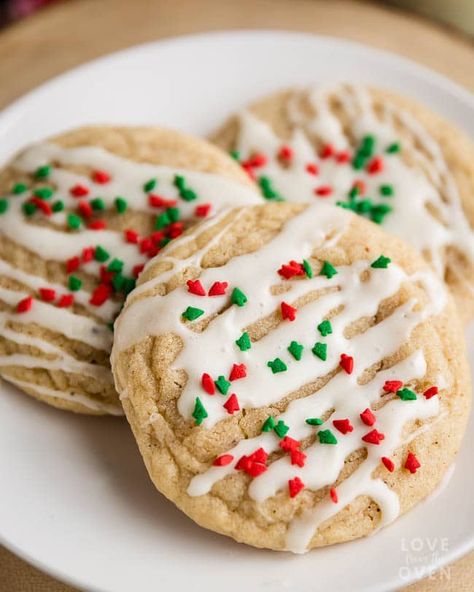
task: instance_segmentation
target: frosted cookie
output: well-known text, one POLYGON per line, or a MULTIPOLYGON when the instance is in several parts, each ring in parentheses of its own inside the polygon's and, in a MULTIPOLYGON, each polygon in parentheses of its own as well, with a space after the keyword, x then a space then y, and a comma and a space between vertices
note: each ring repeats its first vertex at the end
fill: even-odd
POLYGON ((359 217, 334 206, 280 203, 233 210, 195 228, 148 264, 117 321, 111 361, 117 388, 151 477, 157 488, 200 525, 254 546, 298 552, 367 535, 390 522, 428 495, 435 487, 457 452, 467 419, 470 388, 461 329, 444 285, 411 248, 359 217))
POLYGON ((54 406, 84 413, 122 413, 110 370, 109 358, 113 334, 113 322, 145 262, 159 252, 167 242, 180 235, 185 227, 214 214, 224 207, 253 203, 261 200, 243 172, 232 159, 210 144, 178 133, 157 128, 128 128, 93 127, 79 129, 27 148, 0 173, 0 256, 0 374, 25 392, 54 406))
POLYGON ((272 95, 258 102, 229 120, 212 139, 220 146, 230 151, 257 182, 265 198, 331 203, 347 208, 380 224, 388 231, 406 240, 417 248, 447 282, 461 306, 460 311, 466 320, 474 315, 474 241, 472 227, 474 220, 474 148, 472 143, 451 125, 417 103, 384 91, 347 85, 339 85, 306 90, 290 90, 272 95))

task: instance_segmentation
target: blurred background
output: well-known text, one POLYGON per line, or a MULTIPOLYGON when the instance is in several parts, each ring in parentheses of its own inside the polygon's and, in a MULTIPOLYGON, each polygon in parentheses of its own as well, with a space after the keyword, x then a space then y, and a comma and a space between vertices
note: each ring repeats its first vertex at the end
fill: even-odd
MULTIPOLYGON (((447 24, 456 27, 469 34, 474 36, 474 0, 385 0, 386 3, 419 13, 447 24)), ((68 1, 73 2, 76 0, 0 0, 0 26, 3 26, 13 21, 27 16, 37 10, 49 4, 68 1)), ((129 0, 132 4, 134 0, 129 0)), ((190 4, 194 1, 190 0, 190 4)))

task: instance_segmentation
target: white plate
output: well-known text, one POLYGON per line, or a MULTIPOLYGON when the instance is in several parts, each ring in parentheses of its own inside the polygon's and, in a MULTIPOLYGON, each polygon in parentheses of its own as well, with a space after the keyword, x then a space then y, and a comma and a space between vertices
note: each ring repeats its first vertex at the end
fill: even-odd
MULTIPOLYGON (((474 447, 472 424, 452 478, 443 491, 373 537, 300 556, 255 550, 199 528, 156 492, 150 482, 124 420, 76 417, 35 402, 3 383, 0 401, 0 538, 7 547, 51 574, 84 589, 110 592, 156 590, 259 591, 387 591, 429 574, 473 548, 474 478, 468 451, 474 447)), ((470 94, 435 73, 395 56, 345 41, 296 33, 255 31, 207 34, 165 41, 134 48, 103 58, 58 78, 21 99, 0 115, 0 162, 27 142, 73 126, 95 122, 156 123, 200 134, 206 134, 228 114, 250 100, 283 86, 344 78, 383 85, 421 100, 474 135, 474 99, 470 94)), ((474 349, 469 357, 474 368, 474 349)), ((440 577, 450 577, 447 570, 440 577)))

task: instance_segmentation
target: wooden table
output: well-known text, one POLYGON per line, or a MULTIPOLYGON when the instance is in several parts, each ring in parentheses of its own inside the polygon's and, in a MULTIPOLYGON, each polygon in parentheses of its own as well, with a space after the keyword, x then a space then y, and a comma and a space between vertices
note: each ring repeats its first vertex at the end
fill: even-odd
MULTIPOLYGON (((342 37, 393 51, 422 63, 448 76, 474 92, 474 47, 472 41, 453 31, 408 14, 370 2, 343 0, 208 0, 70 0, 51 7, 0 33, 0 108, 47 79, 74 66, 106 53, 132 45, 164 37, 208 30, 247 28, 267 28, 301 30, 342 37)), ((37 571, 4 549, 0 549, 0 592, 68 592, 72 590, 37 571)), ((406 592, 471 592, 474 588, 474 553, 451 565, 449 570, 409 587, 406 592)))

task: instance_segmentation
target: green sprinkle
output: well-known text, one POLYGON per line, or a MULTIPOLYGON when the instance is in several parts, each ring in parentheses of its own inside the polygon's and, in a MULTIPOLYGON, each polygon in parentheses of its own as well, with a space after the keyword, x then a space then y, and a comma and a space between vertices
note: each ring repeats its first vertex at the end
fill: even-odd
POLYGON ((327 429, 328 430, 322 430, 318 432, 318 436, 320 443, 325 444, 330 444, 334 445, 337 444, 337 440, 333 433, 332 434, 331 430, 327 429))
POLYGON ((45 200, 47 200, 51 198, 54 192, 54 190, 50 187, 44 186, 46 187, 39 187, 34 190, 34 195, 39 198, 45 200))
POLYGON ((96 260, 103 263, 104 262, 111 256, 109 254, 102 246, 98 245, 95 249, 95 254, 94 252, 95 260, 96 260))
POLYGON ((0 201, 0 215, 5 213, 8 209, 9 203, 7 199, 3 198, 1 198, 0 201))
POLYGON ((124 263, 122 260, 115 258, 107 265, 107 270, 111 272, 116 272, 121 273, 123 269, 124 263))
POLYGON ((31 216, 36 212, 37 208, 37 207, 34 203, 28 202, 26 202, 22 204, 22 208, 25 215, 27 216, 31 216))
POLYGON ((228 392, 230 386, 230 382, 229 381, 225 379, 225 377, 221 375, 218 378, 214 383, 216 387, 219 391, 221 394, 226 395, 228 392))
POLYGON ((354 207, 356 212, 360 214, 363 214, 368 213, 372 211, 373 205, 371 200, 366 198, 367 199, 360 200, 356 202, 354 202, 354 207))
POLYGON ((348 195, 350 199, 355 199, 359 194, 360 190, 358 185, 354 185, 349 192, 348 195))
POLYGON ((124 288, 125 282, 125 277, 120 273, 115 273, 112 279, 112 283, 113 287, 116 292, 120 292, 124 288))
POLYGON ((379 191, 382 196, 393 196, 394 194, 394 189, 392 185, 382 185, 379 187, 379 191))
POLYGON ((189 306, 182 314, 182 316, 186 319, 190 321, 192 321, 198 318, 204 314, 204 310, 194 307, 189 306))
POLYGON ((267 362, 267 366, 271 369, 273 374, 286 371, 287 370, 287 366, 286 365, 281 359, 277 357, 273 361, 269 361, 267 362))
POLYGON ((160 241, 159 246, 161 248, 165 247, 172 239, 168 237, 165 237, 160 241))
POLYGON ((319 275, 323 275, 330 279, 339 272, 327 261, 324 261, 323 265, 320 271, 319 275))
POLYGON ((184 177, 180 175, 175 175, 174 180, 174 184, 179 190, 183 190, 186 186, 186 182, 184 177))
POLYGON ((72 275, 68 277, 68 286, 69 290, 73 291, 77 291, 81 289, 82 285, 82 281, 77 277, 72 275))
POLYGON ((372 207, 371 212, 370 211, 372 221, 378 224, 382 223, 386 215, 392 211, 392 207, 387 204, 379 204, 372 207))
POLYGON ((194 410, 192 414, 192 416, 195 420, 195 425, 201 425, 204 419, 208 417, 208 414, 199 397, 196 397, 194 410))
POLYGON ((108 323, 107 324, 107 328, 112 332, 114 332, 114 323, 112 322, 108 323))
POLYGON ((353 158, 352 163, 352 165, 355 170, 359 170, 363 168, 365 163, 365 157, 359 154, 358 154, 353 158))
POLYGON ((122 197, 117 197, 115 200, 115 207, 118 213, 121 214, 125 213, 128 207, 128 204, 126 200, 122 197))
POLYGON ((286 435, 289 430, 289 426, 287 426, 283 420, 279 420, 277 424, 273 428, 276 434, 281 438, 282 438, 286 435))
POLYGON ((180 216, 180 209, 175 207, 171 207, 166 210, 166 212, 171 223, 172 222, 176 222, 179 220, 180 216))
POLYGON ((377 268, 386 269, 391 261, 391 259, 382 255, 379 255, 381 256, 371 263, 371 267, 373 268, 377 268))
POLYGON ((272 416, 268 416, 268 417, 263 424, 261 430, 264 432, 269 432, 274 429, 275 425, 275 422, 273 417, 272 416))
POLYGON ((313 271, 309 263, 305 258, 303 261, 303 267, 308 278, 312 278, 314 274, 313 275, 313 271))
POLYGON ((185 201, 189 202, 195 200, 197 197, 197 195, 192 189, 188 188, 184 188, 180 193, 181 198, 185 201))
POLYGON ((230 153, 230 155, 234 160, 239 161, 240 161, 240 152, 236 150, 232 150, 230 153))
POLYGON ((399 390, 398 390, 396 394, 401 400, 405 401, 412 400, 416 400, 417 396, 415 392, 407 388, 403 388, 399 390))
POLYGON ((47 165, 45 165, 37 168, 35 172, 35 177, 39 179, 47 178, 50 175, 51 171, 51 166, 47 165))
POLYGON ((244 306, 248 300, 246 295, 238 288, 234 288, 231 295, 231 303, 236 305, 240 307, 244 306))
POLYGON ((261 176, 258 180, 258 182, 264 197, 269 200, 281 201, 282 199, 278 192, 274 189, 273 184, 270 178, 265 176, 261 176))
POLYGON ((14 184, 11 191, 14 195, 18 195, 24 193, 27 189, 27 185, 24 183, 17 183, 15 184, 14 184))
POLYGON ((105 203, 103 199, 101 198, 95 198, 90 201, 91 207, 92 205, 93 210, 99 211, 103 211, 105 208, 105 203))
POLYGON ((126 295, 128 294, 135 288, 136 284, 136 279, 132 277, 124 277, 123 288, 123 290, 126 295))
POLYGON ((155 230, 159 230, 165 227, 170 224, 170 220, 167 212, 165 211, 156 217, 155 224, 155 230))
POLYGON ((74 229, 79 229, 82 223, 82 220, 78 215, 70 213, 67 217, 67 224, 69 228, 74 229))
POLYGON ((401 150, 401 146, 399 142, 395 142, 391 144, 386 148, 386 152, 390 154, 397 153, 401 150))
POLYGON ((323 420, 319 418, 307 418, 305 421, 308 425, 317 426, 321 425, 323 424, 323 420))
POLYGON ((59 201, 55 201, 52 205, 52 208, 53 212, 57 213, 63 211, 65 206, 64 207, 64 202, 61 200, 57 200, 59 201))
POLYGON ((289 347, 287 348, 289 352, 297 361, 301 360, 302 354, 304 347, 304 346, 296 341, 292 341, 289 347))
POLYGON ((323 320, 317 327, 318 330, 323 337, 328 336, 326 335, 332 334, 332 326, 329 320, 323 320))
POLYGON ((367 158, 371 157, 373 154, 375 146, 375 137, 372 135, 365 135, 362 140, 362 144, 360 148, 360 153, 367 158))
POLYGON ((316 342, 312 349, 313 354, 317 356, 319 358, 324 361, 326 361, 327 357, 327 344, 319 342, 316 342))
POLYGON ((148 193, 149 192, 150 192, 155 188, 157 184, 157 179, 155 178, 153 178, 149 180, 143 185, 143 190, 148 193))
POLYGON ((247 332, 244 332, 239 339, 238 338, 235 342, 241 351, 245 351, 250 349, 251 347, 251 342, 249 336, 247 332))

